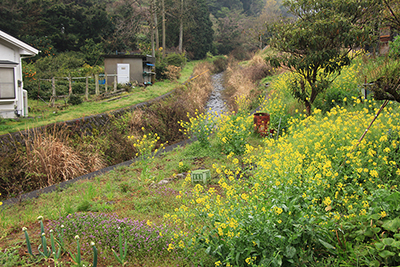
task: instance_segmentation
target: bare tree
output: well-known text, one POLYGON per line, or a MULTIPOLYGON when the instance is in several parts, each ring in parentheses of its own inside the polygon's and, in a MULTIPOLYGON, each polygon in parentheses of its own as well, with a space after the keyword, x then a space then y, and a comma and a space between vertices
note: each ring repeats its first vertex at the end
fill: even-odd
POLYGON ((183 51, 183 11, 184 13, 183 8, 183 4, 184 4, 183 0, 181 0, 180 17, 180 23, 179 40, 179 53, 182 53, 183 51))
POLYGON ((398 0, 383 0, 383 2, 387 12, 385 17, 384 15, 384 19, 385 19, 387 25, 400 31, 400 4, 398 0))
POLYGON ((132 47, 135 43, 136 38, 136 34, 140 31, 141 27, 141 18, 147 17, 148 13, 147 7, 145 7, 135 0, 118 0, 111 5, 112 12, 116 18, 115 21, 115 29, 112 40, 116 40, 113 42, 122 42, 125 47, 132 47))
POLYGON ((165 56, 166 37, 165 20, 165 0, 161 0, 162 8, 162 46, 163 48, 162 53, 163 59, 165 56))
POLYGON ((151 38, 151 42, 152 56, 154 59, 155 55, 155 39, 154 41, 155 33, 155 28, 153 19, 156 14, 155 5, 156 0, 151 0, 150 7, 150 15, 149 22, 151 38))

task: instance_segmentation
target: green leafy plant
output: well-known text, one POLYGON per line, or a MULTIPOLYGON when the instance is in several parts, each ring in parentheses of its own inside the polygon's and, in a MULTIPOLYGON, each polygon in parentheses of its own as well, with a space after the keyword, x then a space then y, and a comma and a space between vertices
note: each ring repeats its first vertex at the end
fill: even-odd
POLYGON ((81 257, 81 253, 79 239, 80 239, 79 235, 76 235, 74 239, 76 240, 77 244, 77 252, 78 253, 74 254, 69 251, 69 253, 74 262, 80 267, 84 266, 83 265, 83 263, 81 257))
POLYGON ((127 254, 127 239, 125 239, 125 243, 123 245, 122 240, 121 230, 119 227, 118 232, 119 255, 118 255, 113 248, 112 250, 115 257, 122 266, 124 266, 127 262, 125 261, 127 254))
POLYGON ((32 256, 34 256, 32 252, 32 249, 29 237, 27 230, 27 228, 25 227, 23 227, 22 230, 24 233, 27 245, 28 253, 32 256))
MULTIPOLYGON (((56 231, 58 232, 59 240, 54 237, 54 232, 51 228, 50 233, 50 247, 47 246, 47 242, 45 234, 45 231, 43 223, 43 216, 39 216, 38 218, 40 225, 40 231, 41 243, 38 248, 40 255, 47 259, 53 258, 55 266, 58 266, 62 251, 66 250, 64 239, 64 225, 60 226, 61 231, 56 231), (57 250, 56 244, 58 244, 58 248, 57 250), (43 251, 40 250, 42 247, 43 251)), ((79 241, 79 237, 77 234, 74 239, 77 240, 77 254, 74 254, 69 251, 68 252, 73 260, 80 267, 84 266, 81 258, 81 254, 79 241)), ((26 226, 22 228, 25 235, 26 243, 27 243, 28 253, 32 256, 34 256, 32 252, 31 244, 26 226)), ((93 251, 93 267, 97 267, 97 250, 94 243, 92 241, 91 244, 93 251)))
POLYGON ((53 230, 50 230, 51 247, 52 255, 54 259, 56 266, 60 258, 62 247, 63 246, 59 246, 58 250, 56 250, 54 234, 53 236, 53 230))
POLYGON ((388 56, 392 58, 399 59, 400 57, 400 36, 396 36, 392 42, 389 42, 389 46, 390 50, 389 51, 388 56))
POLYGON ((187 172, 190 170, 190 166, 186 163, 182 161, 180 161, 178 165, 178 173, 182 173, 187 172))
POLYGON ((47 244, 46 238, 44 230, 43 221, 43 216, 39 216, 38 218, 40 225, 40 226, 41 244, 38 248, 40 254, 46 258, 48 258, 52 255, 51 254, 52 251, 48 249, 47 244), (41 251, 40 250, 41 246, 43 248, 43 252, 41 251))
POLYGON ((83 101, 81 97, 77 95, 72 94, 72 96, 71 94, 68 100, 68 103, 72 105, 79 105, 83 103, 83 101))

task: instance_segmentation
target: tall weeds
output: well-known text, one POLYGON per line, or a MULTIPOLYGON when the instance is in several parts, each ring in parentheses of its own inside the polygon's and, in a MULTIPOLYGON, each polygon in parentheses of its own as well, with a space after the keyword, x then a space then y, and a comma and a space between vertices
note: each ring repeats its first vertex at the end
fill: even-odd
MULTIPOLYGON (((272 74, 272 69, 265 61, 261 56, 255 55, 248 63, 246 66, 241 66, 235 61, 231 59, 225 74, 225 86, 227 90, 225 92, 225 96, 229 105, 233 110, 237 111, 238 109, 239 98, 244 99, 258 99, 258 96, 261 92, 258 87, 257 82, 263 78, 272 74)), ((251 108, 251 104, 250 106, 244 108, 251 108)))
POLYGON ((29 178, 30 176, 30 183, 43 187, 74 178, 86 172, 86 169, 82 160, 78 152, 73 149, 68 143, 68 134, 65 128, 60 129, 62 130, 40 133, 42 132, 34 132, 33 136, 29 136, 25 139, 26 147, 25 153, 19 153, 23 164, 21 167, 29 178))

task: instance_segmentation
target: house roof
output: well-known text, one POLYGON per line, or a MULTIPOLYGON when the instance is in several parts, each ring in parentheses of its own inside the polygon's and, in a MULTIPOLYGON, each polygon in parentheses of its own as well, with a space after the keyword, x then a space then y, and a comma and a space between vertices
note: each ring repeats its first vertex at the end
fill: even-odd
POLYGON ((14 65, 18 64, 18 63, 7 60, 0 60, 0 64, 7 64, 14 65))
POLYGON ((40 52, 39 50, 31 46, 12 36, 0 30, 0 40, 3 40, 8 43, 18 48, 19 48, 20 52, 19 51, 20 55, 25 56, 34 56, 40 52))

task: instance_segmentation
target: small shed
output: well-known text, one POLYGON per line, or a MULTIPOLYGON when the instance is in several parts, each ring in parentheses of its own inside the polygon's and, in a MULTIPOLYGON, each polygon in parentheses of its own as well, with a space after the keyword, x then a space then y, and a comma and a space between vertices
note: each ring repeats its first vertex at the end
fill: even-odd
MULTIPOLYGON (((104 59, 105 73, 108 75, 116 75, 117 83, 122 84, 137 83, 141 85, 150 85, 154 83, 155 79, 155 58, 151 56, 147 55, 103 55, 104 59)), ((107 79, 107 84, 111 86, 114 81, 114 79, 107 79)))
POLYGON ((28 104, 27 91, 23 89, 22 58, 27 57, 31 57, 36 55, 40 52, 33 47, 10 35, 0 30, 0 117, 5 118, 13 118, 21 116, 28 116, 28 104))

